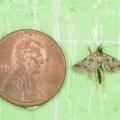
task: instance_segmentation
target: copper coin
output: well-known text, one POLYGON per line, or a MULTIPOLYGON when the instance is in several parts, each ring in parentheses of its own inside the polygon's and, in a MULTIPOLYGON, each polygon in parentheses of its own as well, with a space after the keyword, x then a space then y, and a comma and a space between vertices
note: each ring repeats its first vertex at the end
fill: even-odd
POLYGON ((0 95, 8 101, 20 106, 32 106, 44 103, 54 96, 58 91, 63 83, 65 77, 66 69, 65 58, 62 51, 56 42, 50 37, 38 31, 32 30, 21 30, 12 33, 4 37, 0 42, 0 95))

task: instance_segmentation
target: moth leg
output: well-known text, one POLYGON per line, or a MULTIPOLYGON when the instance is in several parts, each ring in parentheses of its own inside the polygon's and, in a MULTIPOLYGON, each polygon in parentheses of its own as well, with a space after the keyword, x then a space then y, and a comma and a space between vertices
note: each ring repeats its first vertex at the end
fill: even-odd
POLYGON ((100 85, 98 81, 100 81, 98 79, 97 70, 95 70, 95 78, 96 90, 100 90, 99 89, 101 85, 101 83, 100 85))
POLYGON ((105 83, 105 76, 103 67, 101 67, 101 71, 102 75, 101 73, 102 77, 102 87, 104 93, 105 83))
POLYGON ((98 68, 97 71, 97 75, 98 81, 101 86, 102 83, 102 77, 100 68, 98 68))
POLYGON ((96 71, 95 70, 95 75, 96 83, 97 85, 101 85, 99 81, 100 81, 99 78, 98 71, 98 67, 96 71))
POLYGON ((92 52, 89 46, 88 49, 89 53, 91 56, 92 52))
POLYGON ((96 71, 97 79, 100 85, 101 84, 102 85, 104 81, 105 78, 104 74, 104 70, 101 65, 100 67, 99 65, 99 69, 98 67, 96 71))
POLYGON ((97 86, 96 87, 101 89, 103 94, 105 93, 105 77, 104 70, 101 64, 97 69, 98 69, 99 69, 100 73, 101 77, 100 75, 101 79, 101 84, 100 84, 98 76, 97 70, 95 72, 96 80, 96 84, 97 86))

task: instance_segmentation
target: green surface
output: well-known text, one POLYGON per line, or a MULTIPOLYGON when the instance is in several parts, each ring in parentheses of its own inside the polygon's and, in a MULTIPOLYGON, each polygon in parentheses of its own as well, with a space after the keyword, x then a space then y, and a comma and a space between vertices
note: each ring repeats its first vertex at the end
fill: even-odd
MULTIPOLYGON (((24 108, 16 106, 8 102, 1 98, 0 101, 0 120, 120 120, 120 77, 119 73, 115 73, 111 74, 109 73, 105 73, 105 84, 104 91, 101 91, 101 88, 97 85, 96 85, 94 75, 93 78, 94 80, 90 80, 88 76, 84 74, 74 74, 71 68, 74 63, 83 58, 89 54, 87 47, 90 46, 93 52, 102 41, 104 46, 106 45, 110 46, 120 44, 120 0, 0 0, 0 38, 9 33, 16 30, 23 29, 34 29, 39 30, 53 37, 58 43, 62 49, 65 55, 67 63, 67 75, 63 86, 59 92, 55 97, 45 104, 34 107, 28 108, 24 108)), ((118 47, 104 47, 104 51, 117 58, 120 58, 120 46, 118 47)))

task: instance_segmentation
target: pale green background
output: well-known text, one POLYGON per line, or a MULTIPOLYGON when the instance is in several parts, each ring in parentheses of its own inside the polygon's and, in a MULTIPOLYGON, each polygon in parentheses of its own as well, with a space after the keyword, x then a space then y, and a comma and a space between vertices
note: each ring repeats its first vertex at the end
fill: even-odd
MULTIPOLYGON (((86 46, 90 46, 93 52, 102 41, 104 45, 112 46, 114 44, 120 44, 120 0, 0 0, 0 38, 13 31, 21 29, 34 29, 39 30, 53 37, 58 43, 62 49, 65 55, 67 63, 67 73, 66 78, 64 84, 59 92, 55 97, 45 104, 30 108, 24 108, 16 106, 12 104, 1 98, 0 101, 0 120, 120 120, 120 77, 119 73, 105 73, 106 78, 106 82, 103 93, 100 88, 100 87, 96 85, 95 80, 91 80, 87 75, 83 74, 74 74, 71 68, 74 63, 88 55, 89 53, 86 46)), ((117 58, 120 58, 120 46, 116 47, 105 47, 104 51, 117 58)))

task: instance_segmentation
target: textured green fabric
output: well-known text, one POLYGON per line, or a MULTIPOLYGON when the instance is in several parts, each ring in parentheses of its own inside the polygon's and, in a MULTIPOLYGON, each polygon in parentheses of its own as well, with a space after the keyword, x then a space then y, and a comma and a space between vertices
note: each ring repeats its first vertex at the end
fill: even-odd
POLYGON ((111 46, 120 44, 120 0, 0 0, 0 38, 13 31, 21 29, 35 29, 44 32, 54 38, 58 43, 62 49, 65 55, 67 63, 67 73, 65 81, 60 91, 55 97, 45 104, 34 107, 24 108, 16 106, 8 102, 2 98, 0 98, 0 120, 120 120, 120 77, 119 73, 105 73, 105 80, 104 91, 96 84, 94 74, 92 80, 85 74, 74 74, 71 68, 74 63, 89 55, 87 48, 89 46, 93 52, 96 48, 102 42, 104 46, 110 46, 108 47, 104 47, 104 51, 109 54, 119 59, 120 57, 120 46, 116 47, 111 46))

